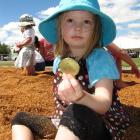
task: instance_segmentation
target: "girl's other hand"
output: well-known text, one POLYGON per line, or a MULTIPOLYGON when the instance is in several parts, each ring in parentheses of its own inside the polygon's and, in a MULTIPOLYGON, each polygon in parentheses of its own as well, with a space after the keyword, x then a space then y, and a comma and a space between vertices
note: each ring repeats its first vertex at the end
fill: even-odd
POLYGON ((78 81, 73 76, 69 74, 65 74, 65 72, 62 77, 63 80, 62 81, 59 85, 58 88, 58 94, 62 100, 66 101, 67 102, 73 102, 77 100, 78 99, 83 96, 83 93, 82 88, 78 81))
POLYGON ((16 47, 21 48, 22 48, 22 46, 20 42, 17 42, 16 45, 16 47))

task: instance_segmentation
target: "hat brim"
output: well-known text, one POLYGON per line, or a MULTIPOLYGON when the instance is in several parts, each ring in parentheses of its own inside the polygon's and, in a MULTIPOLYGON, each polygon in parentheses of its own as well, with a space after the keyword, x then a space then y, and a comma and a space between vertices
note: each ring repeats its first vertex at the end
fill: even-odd
POLYGON ((58 15, 63 12, 67 11, 76 10, 83 10, 88 11, 99 16, 102 26, 102 35, 101 42, 103 46, 106 46, 111 43, 114 39, 116 35, 116 28, 115 24, 111 18, 102 12, 95 8, 88 6, 82 5, 84 6, 78 5, 70 5, 65 8, 57 9, 54 14, 53 14, 39 24, 39 29, 40 33, 44 36, 44 38, 48 40, 50 43, 55 44, 57 43, 58 39, 57 34, 58 36, 57 29, 57 20, 56 20, 58 15))
POLYGON ((33 22, 19 22, 19 26, 22 27, 24 27, 30 25, 35 26, 35 23, 33 22))

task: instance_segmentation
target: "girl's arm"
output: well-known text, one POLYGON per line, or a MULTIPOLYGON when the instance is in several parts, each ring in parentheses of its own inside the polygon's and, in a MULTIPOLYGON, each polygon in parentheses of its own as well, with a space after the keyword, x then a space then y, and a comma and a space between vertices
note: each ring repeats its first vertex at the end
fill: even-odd
POLYGON ((121 49, 116 45, 112 43, 108 46, 108 49, 114 56, 119 58, 127 63, 131 66, 134 67, 132 66, 136 66, 136 65, 132 59, 128 54, 127 52, 121 49))
POLYGON ((81 86, 77 80, 72 76, 68 74, 65 74, 64 73, 62 82, 59 84, 58 89, 58 94, 62 100, 66 101, 67 102, 73 102, 75 103, 84 105, 90 108, 96 112, 100 114, 103 114, 108 111, 111 105, 112 101, 112 97, 113 81, 108 79, 103 79, 97 82, 95 86, 95 93, 91 94, 90 94, 83 90, 81 86))
POLYGON ((117 58, 119 58, 119 59, 124 61, 129 64, 132 68, 132 72, 135 73, 136 77, 140 78, 138 77, 140 77, 140 73, 138 68, 134 61, 133 60, 128 54, 127 52, 121 49, 116 45, 112 43, 106 48, 117 58))
POLYGON ((85 105, 86 106, 90 108, 96 112, 100 114, 103 114, 108 111, 112 103, 112 99, 113 85, 113 81, 109 79, 103 79, 99 81, 98 81, 95 86, 95 93, 91 94, 88 93, 84 91, 85 92, 85 96, 80 100, 77 102, 76 103, 85 105))
POLYGON ((27 38, 22 41, 18 43, 16 43, 16 45, 18 48, 22 48, 22 47, 27 45, 31 43, 30 42, 33 40, 31 39, 33 38, 29 37, 27 38))

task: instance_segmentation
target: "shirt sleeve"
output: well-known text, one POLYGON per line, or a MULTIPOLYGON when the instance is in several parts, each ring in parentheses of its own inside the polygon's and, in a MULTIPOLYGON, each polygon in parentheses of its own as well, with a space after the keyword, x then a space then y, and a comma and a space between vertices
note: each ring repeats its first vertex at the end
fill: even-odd
POLYGON ((96 48, 98 49, 94 49, 91 54, 87 57, 86 62, 87 68, 89 79, 90 87, 94 86, 96 83, 98 81, 102 79, 110 79, 114 80, 119 79, 120 75, 117 68, 115 61, 111 55, 107 51, 102 48, 96 48))
POLYGON ((23 32, 23 37, 26 38, 31 37, 32 39, 31 43, 30 43, 31 45, 34 41, 35 34, 34 29, 28 29, 23 32))
POLYGON ((28 38, 26 37, 32 37, 33 31, 30 29, 28 29, 23 32, 24 36, 24 37, 28 38))
POLYGON ((53 65, 53 73, 55 74, 59 66, 59 64, 61 60, 61 58, 60 57, 56 57, 54 60, 53 65))

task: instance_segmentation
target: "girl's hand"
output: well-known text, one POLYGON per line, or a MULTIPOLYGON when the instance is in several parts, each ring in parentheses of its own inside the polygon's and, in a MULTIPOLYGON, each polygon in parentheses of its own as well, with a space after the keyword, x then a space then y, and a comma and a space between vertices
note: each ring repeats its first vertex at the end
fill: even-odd
POLYGON ((72 75, 68 74, 63 74, 62 79, 63 79, 61 83, 59 84, 58 89, 58 94, 62 100, 63 100, 69 103, 70 102, 75 102, 82 97, 83 97, 83 93, 84 94, 81 86, 77 80, 72 75))
POLYGON ((22 48, 22 46, 20 42, 17 42, 16 45, 16 47, 21 48, 22 48))

